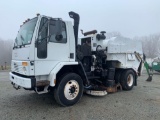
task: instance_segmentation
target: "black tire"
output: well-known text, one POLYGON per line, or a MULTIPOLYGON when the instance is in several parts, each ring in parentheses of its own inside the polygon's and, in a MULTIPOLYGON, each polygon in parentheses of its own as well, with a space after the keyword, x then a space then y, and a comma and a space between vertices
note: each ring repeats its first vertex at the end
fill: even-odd
POLYGON ((75 104, 81 99, 83 92, 83 82, 80 76, 74 73, 69 73, 65 75, 60 78, 59 81, 56 86, 54 90, 54 95, 55 99, 57 102, 58 103, 63 106, 71 106, 75 104))
POLYGON ((131 90, 134 86, 135 82, 135 72, 134 74, 133 70, 126 70, 122 72, 120 83, 121 83, 123 90, 127 90, 127 91, 131 90))

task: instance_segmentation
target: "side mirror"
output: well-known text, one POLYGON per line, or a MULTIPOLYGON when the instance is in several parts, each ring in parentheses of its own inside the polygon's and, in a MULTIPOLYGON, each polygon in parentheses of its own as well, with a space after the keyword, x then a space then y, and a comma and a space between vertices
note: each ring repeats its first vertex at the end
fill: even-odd
POLYGON ((46 39, 40 40, 38 38, 37 42, 36 46, 37 44, 37 57, 41 59, 47 58, 47 37, 46 39))
POLYGON ((58 19, 56 22, 56 27, 57 35, 61 35, 62 31, 62 20, 58 19))

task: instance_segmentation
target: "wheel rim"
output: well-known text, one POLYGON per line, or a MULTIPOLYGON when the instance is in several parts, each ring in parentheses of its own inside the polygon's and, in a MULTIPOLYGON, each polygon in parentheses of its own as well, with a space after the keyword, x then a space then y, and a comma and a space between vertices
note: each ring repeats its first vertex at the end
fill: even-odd
POLYGON ((73 100, 74 99, 78 96, 79 90, 79 83, 78 85, 77 81, 73 80, 69 80, 71 81, 68 81, 66 85, 65 84, 64 93, 65 97, 69 100, 73 100))
POLYGON ((127 83, 130 88, 133 84, 134 78, 132 74, 129 74, 127 79, 127 83))

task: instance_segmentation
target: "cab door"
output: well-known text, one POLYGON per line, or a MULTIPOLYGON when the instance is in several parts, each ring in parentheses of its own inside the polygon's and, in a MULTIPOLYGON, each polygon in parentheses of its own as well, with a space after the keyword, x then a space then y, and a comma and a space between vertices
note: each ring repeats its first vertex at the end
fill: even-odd
POLYGON ((58 62, 63 61, 61 62, 65 61, 69 61, 69 54, 70 56, 69 47, 69 41, 67 34, 67 30, 66 23, 62 21, 61 22, 60 24, 56 22, 58 21, 54 19, 50 19, 49 29, 50 39, 49 37, 48 51, 48 55, 47 59, 50 60, 54 61, 55 62, 60 61, 58 62), (59 28, 60 27, 62 28, 59 28))
POLYGON ((44 18, 41 19, 41 21, 38 34, 38 38, 36 43, 35 58, 35 75, 48 75, 53 68, 60 62, 65 62, 69 61, 70 57, 69 46, 69 42, 68 40, 66 23, 62 21, 55 19, 49 19, 44 17, 44 18))

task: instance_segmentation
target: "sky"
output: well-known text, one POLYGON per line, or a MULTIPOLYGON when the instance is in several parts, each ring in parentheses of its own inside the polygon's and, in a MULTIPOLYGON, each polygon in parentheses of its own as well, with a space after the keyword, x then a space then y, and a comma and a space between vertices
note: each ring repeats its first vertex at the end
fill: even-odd
POLYGON ((70 11, 74 11, 80 14, 80 29, 83 29, 85 31, 89 31, 95 29, 99 31, 104 31, 109 32, 116 31, 120 32, 123 36, 132 38, 136 36, 144 36, 157 33, 160 33, 160 0, 0 0, 0 39, 15 39, 16 36, 21 24, 28 18, 32 18, 35 17, 37 13, 55 18, 61 18, 64 20, 71 21, 73 20, 69 18, 68 13, 70 11))

